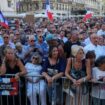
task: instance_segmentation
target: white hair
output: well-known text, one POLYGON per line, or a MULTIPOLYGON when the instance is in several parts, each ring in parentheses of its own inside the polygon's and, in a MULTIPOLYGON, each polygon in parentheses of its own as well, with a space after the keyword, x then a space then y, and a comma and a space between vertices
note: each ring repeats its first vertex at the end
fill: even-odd
POLYGON ((29 40, 33 40, 31 39, 35 40, 35 36, 34 35, 30 35, 28 38, 29 40))

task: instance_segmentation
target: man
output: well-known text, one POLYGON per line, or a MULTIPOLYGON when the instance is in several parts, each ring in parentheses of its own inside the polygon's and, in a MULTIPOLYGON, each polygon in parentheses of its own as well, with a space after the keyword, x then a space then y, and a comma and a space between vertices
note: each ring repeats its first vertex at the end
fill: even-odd
POLYGON ((102 24, 101 28, 97 33, 98 36, 104 36, 105 38, 105 23, 103 24, 102 24))
POLYGON ((102 46, 98 45, 98 35, 97 37, 96 33, 92 33, 90 37, 90 42, 91 40, 90 44, 86 45, 84 48, 85 53, 87 53, 89 51, 94 51, 96 55, 96 60, 99 56, 103 55, 102 50, 102 46))
POLYGON ((0 46, 0 56, 4 57, 2 56, 4 56, 4 51, 7 46, 11 47, 11 48, 15 49, 15 47, 14 43, 10 42, 10 38, 8 34, 4 34, 3 37, 3 45, 0 46))
POLYGON ((62 29, 58 38, 61 40, 65 43, 69 40, 65 37, 65 31, 63 30, 62 29))
POLYGON ((44 41, 43 37, 42 33, 43 34, 42 32, 38 33, 37 32, 37 37, 36 46, 39 46, 42 54, 44 56, 42 57, 47 57, 48 53, 48 44, 44 41))
POLYGON ((25 61, 25 63, 30 61, 30 60, 32 56, 35 52, 41 52, 40 48, 39 50, 40 46, 35 44, 35 39, 34 35, 30 35, 28 40, 28 44, 25 49, 26 50, 25 59, 24 63, 25 61))
POLYGON ((26 35, 22 34, 18 31, 15 32, 16 42, 20 42, 21 43, 24 45, 26 44, 27 40, 26 35))
POLYGON ((71 33, 70 38, 68 40, 64 45, 64 50, 66 54, 66 56, 67 58, 71 56, 71 46, 74 45, 81 45, 81 44, 78 40, 78 31, 77 30, 73 30, 71 33))

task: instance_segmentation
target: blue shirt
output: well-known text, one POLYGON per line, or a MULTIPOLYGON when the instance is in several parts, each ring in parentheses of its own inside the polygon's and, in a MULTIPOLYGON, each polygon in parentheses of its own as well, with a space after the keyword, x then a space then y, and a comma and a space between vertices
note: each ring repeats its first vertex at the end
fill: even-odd
POLYGON ((47 43, 46 42, 38 43, 38 40, 36 43, 36 46, 39 46, 40 51, 41 50, 43 57, 47 57, 48 56, 48 52, 49 48, 47 43))
POLYGON ((55 65, 51 65, 48 58, 46 58, 43 64, 43 67, 41 73, 46 72, 47 72, 49 76, 52 76, 58 73, 64 72, 66 67, 66 60, 62 58, 59 58, 56 64, 55 65))

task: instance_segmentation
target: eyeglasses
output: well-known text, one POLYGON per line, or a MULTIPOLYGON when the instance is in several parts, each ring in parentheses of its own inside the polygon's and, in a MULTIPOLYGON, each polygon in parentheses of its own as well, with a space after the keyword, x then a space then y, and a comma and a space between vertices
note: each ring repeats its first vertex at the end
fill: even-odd
POLYGON ((8 39, 10 37, 3 37, 8 39))
POLYGON ((35 42, 35 40, 31 40, 31 42, 35 42))
POLYGON ((41 38, 42 38, 42 36, 38 36, 41 38))
POLYGON ((43 31, 38 30, 40 31, 36 31, 37 33, 41 33, 43 31))
POLYGON ((40 58, 36 57, 33 57, 33 59, 38 60, 40 58))

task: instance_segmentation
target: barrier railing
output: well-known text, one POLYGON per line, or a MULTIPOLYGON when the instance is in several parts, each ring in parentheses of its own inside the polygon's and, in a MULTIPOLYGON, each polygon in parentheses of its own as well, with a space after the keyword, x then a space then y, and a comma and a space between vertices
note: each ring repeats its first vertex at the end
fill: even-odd
POLYGON ((100 81, 94 82, 96 83, 88 82, 84 83, 79 86, 77 86, 73 85, 71 81, 70 81, 65 77, 59 78, 61 79, 56 80, 49 86, 47 85, 46 80, 43 79, 43 76, 39 75, 35 76, 30 75, 32 76, 19 77, 21 78, 18 80, 15 79, 15 75, 3 75, 5 76, 0 76, 0 105, 105 105, 105 83, 100 81))

